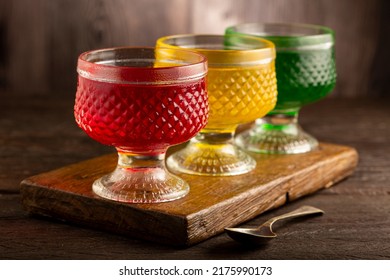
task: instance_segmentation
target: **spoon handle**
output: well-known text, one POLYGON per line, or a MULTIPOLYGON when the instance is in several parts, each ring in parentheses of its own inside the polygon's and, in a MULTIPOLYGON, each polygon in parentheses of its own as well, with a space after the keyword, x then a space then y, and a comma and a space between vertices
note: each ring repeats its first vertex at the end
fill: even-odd
POLYGON ((303 206, 295 210, 284 214, 279 216, 274 217, 269 220, 263 224, 261 225, 264 226, 269 226, 271 227, 274 222, 284 219, 298 217, 313 214, 320 214, 324 213, 324 211, 320 209, 310 206, 303 206))

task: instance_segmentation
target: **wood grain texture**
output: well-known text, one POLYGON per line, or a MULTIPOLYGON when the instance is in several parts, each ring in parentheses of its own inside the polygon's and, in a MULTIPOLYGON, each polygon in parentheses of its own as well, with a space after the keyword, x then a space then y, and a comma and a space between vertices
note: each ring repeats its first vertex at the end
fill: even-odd
POLYGON ((0 115, 0 259, 154 259, 307 259, 390 259, 390 174, 389 170, 390 162, 390 99, 336 99, 328 98, 304 108, 299 116, 302 127, 321 141, 355 147, 359 154, 359 163, 352 175, 335 186, 298 199, 279 208, 267 211, 247 222, 242 226, 256 226, 275 215, 282 214, 303 205, 312 205, 324 210, 326 215, 301 221, 294 221, 274 225, 279 237, 263 248, 245 248, 228 238, 226 234, 220 234, 191 247, 179 250, 172 247, 97 230, 48 218, 32 217, 22 208, 19 184, 24 178, 114 151, 92 140, 75 125, 72 111, 74 91, 62 96, 55 94, 30 95, 3 91, 0 115))
MULTIPOLYGON (((223 33, 226 27, 236 24, 246 22, 295 22, 308 23, 328 26, 335 30, 336 36, 336 62, 338 76, 334 96, 356 97, 363 95, 379 95, 379 85, 374 89, 370 83, 371 79, 376 79, 372 75, 372 70, 378 71, 376 75, 381 75, 381 71, 388 73, 388 69, 379 66, 378 61, 374 65, 374 58, 379 48, 384 47, 379 45, 380 40, 385 45, 384 39, 390 35, 390 30, 381 29, 381 22, 380 1, 370 1, 360 0, 356 1, 302 0, 291 1, 279 0, 270 1, 264 0, 230 1, 220 0, 199 0, 193 2, 192 26, 195 33, 211 32, 216 33, 223 33), (202 9, 206 4, 209 9, 202 9)), ((382 26, 386 26, 385 21, 382 26)))
POLYGON ((149 204, 126 204, 102 199, 93 194, 91 187, 94 180, 110 172, 115 168, 117 155, 109 155, 65 167, 26 179, 21 183, 22 203, 28 212, 57 218, 139 238, 177 246, 193 245, 223 231, 224 227, 231 227, 253 218, 263 212, 280 206, 286 203, 315 192, 324 187, 328 188, 352 173, 357 164, 357 152, 352 148, 329 144, 322 144, 317 151, 299 155, 254 155, 257 161, 256 170, 244 175, 231 177, 203 177, 180 174, 191 185, 191 193, 182 199, 167 203, 149 204))
POLYGON ((186 1, 176 0, 43 0, 32 1, 26 0, 0 0, 0 87, 16 92, 56 94, 68 92, 75 88, 76 80, 76 62, 79 54, 87 50, 106 47, 129 45, 144 45, 153 46, 156 39, 164 35, 186 33, 223 33, 227 26, 245 22, 299 22, 325 25, 334 29, 336 33, 336 57, 338 78, 333 97, 382 96, 388 93, 388 88, 389 40, 390 34, 386 0, 294 0, 270 0, 190 0, 186 1))
POLYGON ((77 1, 62 0, 58 1, 48 1, 49 11, 50 30, 47 34, 50 41, 50 46, 47 59, 52 71, 48 72, 51 89, 58 90, 76 88, 76 64, 78 55, 82 52, 93 49, 121 46, 135 45, 146 46, 154 46, 156 38, 163 36, 170 32, 181 33, 185 31, 187 27, 186 1, 176 0, 157 0, 135 1, 118 0, 114 1, 101 0, 85 1, 77 1))
POLYGON ((48 1, 44 0, 32 1, 18 1, 5 1, 4 8, 3 26, 4 30, 2 41, 4 45, 1 56, 7 57, 3 64, 5 77, 4 76, 6 89, 10 86, 16 90, 28 90, 29 92, 44 91, 49 90, 49 82, 47 74, 50 70, 47 58, 49 47, 47 38, 49 33, 48 27, 50 24, 46 7, 48 1))

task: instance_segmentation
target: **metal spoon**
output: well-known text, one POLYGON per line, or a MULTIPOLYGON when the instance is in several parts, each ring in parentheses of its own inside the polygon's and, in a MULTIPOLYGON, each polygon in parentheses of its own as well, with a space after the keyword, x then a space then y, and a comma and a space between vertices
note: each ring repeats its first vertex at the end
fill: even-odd
POLYGON ((256 228, 225 228, 225 232, 233 239, 241 243, 252 244, 263 244, 271 240, 277 236, 272 230, 272 226, 275 222, 283 219, 299 217, 307 215, 319 214, 323 214, 325 212, 315 207, 309 206, 303 206, 295 210, 279 216, 272 218, 258 227, 256 228))

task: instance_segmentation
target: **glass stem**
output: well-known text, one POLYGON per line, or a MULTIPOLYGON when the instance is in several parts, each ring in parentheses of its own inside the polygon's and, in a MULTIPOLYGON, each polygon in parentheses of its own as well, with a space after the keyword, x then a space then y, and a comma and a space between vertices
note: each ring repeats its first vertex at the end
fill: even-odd
POLYGON ((299 109, 294 109, 296 110, 282 111, 283 110, 278 111, 274 111, 268 114, 261 119, 257 121, 257 124, 262 126, 265 130, 274 130, 272 131, 281 130, 294 135, 298 134, 298 119, 299 109))
POLYGON ((123 169, 137 171, 142 171, 143 169, 158 168, 164 168, 164 164, 165 153, 148 155, 149 154, 140 154, 124 152, 118 151, 118 167, 123 169))
POLYGON ((235 128, 234 128, 230 130, 226 130, 222 132, 216 131, 205 131, 207 132, 202 131, 196 135, 195 139, 197 141, 206 143, 211 145, 232 144, 233 144, 234 136, 235 132, 235 128))

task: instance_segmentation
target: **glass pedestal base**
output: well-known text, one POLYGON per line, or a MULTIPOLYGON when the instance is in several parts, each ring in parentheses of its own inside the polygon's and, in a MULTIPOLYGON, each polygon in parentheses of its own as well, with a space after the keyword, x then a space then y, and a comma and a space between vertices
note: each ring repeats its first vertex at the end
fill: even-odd
POLYGON ((98 195, 107 199, 123 202, 134 203, 155 203, 175 200, 185 196, 189 191, 189 185, 182 179, 170 173, 164 168, 163 163, 164 155, 154 156, 131 156, 119 153, 119 158, 118 165, 113 172, 100 178, 93 183, 92 190, 98 195))
POLYGON ((191 140, 185 148, 169 156, 167 160, 167 165, 169 169, 183 173, 208 176, 229 176, 243 174, 249 172, 255 168, 256 162, 253 158, 232 143, 229 134, 226 138, 229 141, 223 141, 225 135, 221 134, 202 134, 191 140), (222 141, 216 141, 217 138, 222 141))
POLYGON ((310 152, 318 147, 318 142, 315 138, 304 132, 297 122, 297 116, 279 115, 273 115, 257 120, 253 128, 238 134, 235 140, 236 144, 242 148, 249 151, 258 153, 279 154, 296 154, 310 152))

